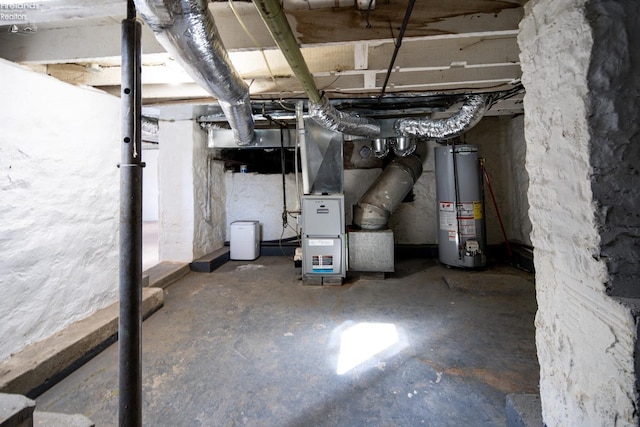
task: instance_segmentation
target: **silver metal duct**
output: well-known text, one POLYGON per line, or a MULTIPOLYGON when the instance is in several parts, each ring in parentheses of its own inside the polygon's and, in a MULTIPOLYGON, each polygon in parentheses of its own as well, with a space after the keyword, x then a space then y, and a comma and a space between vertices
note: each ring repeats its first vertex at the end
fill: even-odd
POLYGON ((418 156, 412 154, 405 157, 398 157, 391 162, 362 197, 354 208, 353 219, 354 224, 368 230, 378 230, 388 228, 388 222, 391 215, 410 190, 423 172, 422 162, 418 156))
POLYGON ((376 138, 372 140, 372 150, 376 158, 382 158, 386 157, 389 152, 389 144, 386 138, 376 138))
POLYGON ((461 135, 476 125, 482 118, 491 105, 492 101, 491 96, 477 94, 467 96, 461 109, 455 114, 449 118, 445 119, 414 119, 406 118, 397 120, 394 124, 394 130, 399 135, 445 140, 454 138, 461 135))
POLYGON ((322 126, 330 130, 342 132, 351 135, 367 137, 375 137, 379 135, 381 126, 371 119, 348 114, 340 111, 333 107, 326 96, 322 96, 318 102, 309 101, 309 112, 312 119, 322 126))
POLYGON ((218 101, 233 132, 236 143, 243 146, 251 144, 254 138, 253 121, 248 87, 230 62, 227 53, 218 35, 217 30, 207 8, 208 0, 135 0, 136 7, 146 23, 153 31, 158 41, 198 84, 214 96, 218 101))
POLYGON ((415 151, 416 147, 416 141, 412 138, 401 136, 394 138, 393 143, 393 149, 396 156, 402 157, 407 156, 411 154, 415 151))

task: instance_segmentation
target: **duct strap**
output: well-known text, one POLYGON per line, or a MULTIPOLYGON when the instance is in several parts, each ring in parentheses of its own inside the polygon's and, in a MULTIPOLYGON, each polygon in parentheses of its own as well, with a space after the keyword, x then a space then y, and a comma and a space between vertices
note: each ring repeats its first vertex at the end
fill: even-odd
POLYGON ((473 127, 479 122, 490 107, 493 99, 487 95, 477 94, 467 96, 461 109, 455 114, 449 118, 445 119, 411 119, 407 118, 397 120, 394 124, 394 129, 398 135, 444 140, 452 139, 461 135, 473 127))

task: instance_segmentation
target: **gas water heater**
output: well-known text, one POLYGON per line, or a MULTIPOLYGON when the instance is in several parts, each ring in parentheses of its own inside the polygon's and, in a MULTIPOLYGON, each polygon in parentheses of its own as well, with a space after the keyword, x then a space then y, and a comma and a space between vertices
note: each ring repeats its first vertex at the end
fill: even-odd
POLYGON ((478 148, 473 145, 449 145, 435 147, 436 191, 436 195, 438 206, 438 241, 439 259, 443 264, 456 267, 475 268, 484 266, 486 262, 486 244, 483 197, 482 178, 478 148))

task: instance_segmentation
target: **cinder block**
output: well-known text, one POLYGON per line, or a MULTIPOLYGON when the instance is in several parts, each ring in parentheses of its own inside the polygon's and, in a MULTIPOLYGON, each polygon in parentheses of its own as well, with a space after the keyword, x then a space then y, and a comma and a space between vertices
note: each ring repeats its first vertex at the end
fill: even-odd
POLYGON ((348 242, 349 262, 348 267, 350 271, 371 272, 394 272, 394 238, 392 230, 357 230, 348 233, 348 242))

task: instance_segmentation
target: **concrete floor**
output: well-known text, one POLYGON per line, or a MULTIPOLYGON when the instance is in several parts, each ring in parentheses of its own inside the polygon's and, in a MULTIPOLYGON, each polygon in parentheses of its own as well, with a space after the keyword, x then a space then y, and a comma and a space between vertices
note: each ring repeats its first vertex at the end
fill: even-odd
MULTIPOLYGON (((165 307, 143 323, 143 424, 149 426, 505 426, 505 395, 512 393, 537 393, 539 367, 535 356, 534 331, 535 297, 532 276, 507 266, 493 266, 480 273, 447 269, 428 259, 398 260, 395 273, 383 280, 351 279, 341 287, 301 287, 300 273, 286 257, 262 257, 253 262, 231 261, 210 274, 191 273, 165 290, 165 307)), ((37 399, 39 410, 85 414, 100 426, 117 426, 117 349, 114 344, 37 399)))

